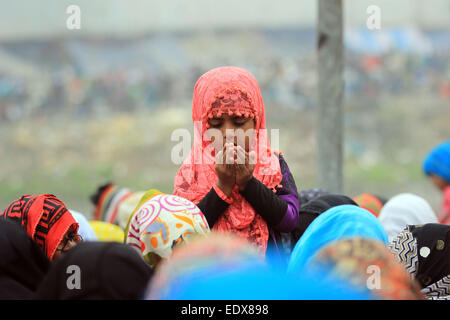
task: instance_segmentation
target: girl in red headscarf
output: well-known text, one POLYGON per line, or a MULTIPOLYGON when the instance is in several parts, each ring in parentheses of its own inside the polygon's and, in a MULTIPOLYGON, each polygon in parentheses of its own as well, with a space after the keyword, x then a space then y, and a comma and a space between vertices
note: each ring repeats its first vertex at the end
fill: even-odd
POLYGON ((195 203, 202 211, 212 229, 223 232, 232 232, 246 239, 257 247, 262 253, 266 252, 268 245, 279 252, 283 233, 291 232, 297 223, 299 209, 298 196, 295 182, 282 155, 271 150, 266 130, 264 106, 260 90, 256 80, 248 71, 237 67, 222 67, 211 70, 200 77, 195 86, 193 95, 192 116, 194 123, 194 142, 190 153, 179 170, 175 178, 174 193, 195 203))
POLYGON ((28 235, 38 244, 50 260, 54 260, 72 247, 78 242, 82 240, 78 233, 78 224, 66 207, 64 203, 53 195, 49 194, 36 195, 25 195, 11 203, 3 212, 0 216, 0 218, 18 223, 26 230, 28 235))

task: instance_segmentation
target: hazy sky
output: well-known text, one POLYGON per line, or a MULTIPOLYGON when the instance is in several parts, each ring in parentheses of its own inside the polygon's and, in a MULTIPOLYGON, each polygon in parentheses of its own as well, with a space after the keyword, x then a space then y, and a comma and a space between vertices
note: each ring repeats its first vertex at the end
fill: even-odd
MULTIPOLYGON (((317 5, 316 0, 187 0, 41 0, 37 1, 19 0, 0 0, 0 39, 16 39, 24 37, 37 37, 61 35, 70 35, 74 32, 84 35, 126 35, 148 31, 203 29, 226 27, 259 27, 278 28, 298 26, 314 27, 316 23, 317 5), (66 27, 67 14, 65 9, 72 4, 77 4, 81 9, 81 30, 69 31, 66 27)), ((450 28, 450 0, 344 0, 346 27, 364 26, 368 15, 365 11, 370 4, 380 6, 382 27, 403 26, 410 25, 427 28, 450 28)))

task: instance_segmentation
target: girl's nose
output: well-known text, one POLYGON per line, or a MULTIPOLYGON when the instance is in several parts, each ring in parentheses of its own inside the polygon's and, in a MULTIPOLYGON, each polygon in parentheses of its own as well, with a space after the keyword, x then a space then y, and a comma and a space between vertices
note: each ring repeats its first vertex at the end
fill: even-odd
POLYGON ((231 143, 236 144, 237 138, 235 134, 234 129, 229 129, 227 133, 227 131, 223 131, 222 133, 223 137, 223 143, 231 143))

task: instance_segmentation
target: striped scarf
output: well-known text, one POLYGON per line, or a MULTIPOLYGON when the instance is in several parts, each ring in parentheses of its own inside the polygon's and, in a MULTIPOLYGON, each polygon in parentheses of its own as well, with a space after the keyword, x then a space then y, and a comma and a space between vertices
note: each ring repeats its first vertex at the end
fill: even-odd
POLYGON ((113 224, 118 224, 118 215, 120 206, 125 200, 133 195, 133 194, 129 189, 110 184, 101 193, 97 202, 94 215, 94 220, 107 222, 113 224))

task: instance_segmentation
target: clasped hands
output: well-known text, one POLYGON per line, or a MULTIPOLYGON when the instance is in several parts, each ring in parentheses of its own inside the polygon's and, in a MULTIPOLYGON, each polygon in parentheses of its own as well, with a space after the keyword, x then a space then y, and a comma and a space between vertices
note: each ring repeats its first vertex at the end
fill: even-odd
POLYGON ((215 171, 218 177, 217 186, 229 197, 231 194, 235 185, 238 185, 240 192, 244 190, 247 184, 253 176, 253 172, 255 168, 256 153, 254 151, 246 152, 241 146, 230 143, 226 143, 223 148, 216 155, 215 171))

